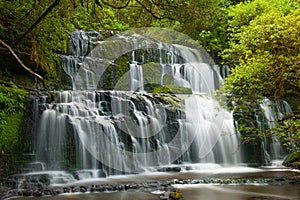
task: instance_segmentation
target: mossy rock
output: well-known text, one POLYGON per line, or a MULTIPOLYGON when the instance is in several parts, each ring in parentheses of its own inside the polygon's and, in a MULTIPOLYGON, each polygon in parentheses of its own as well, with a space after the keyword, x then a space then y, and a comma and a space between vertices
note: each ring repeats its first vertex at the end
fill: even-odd
POLYGON ((286 158, 283 163, 284 166, 288 167, 297 168, 295 169, 300 169, 300 152, 294 152, 290 154, 286 157, 286 158))
POLYGON ((153 92, 154 89, 160 87, 161 87, 161 85, 157 83, 146 83, 144 86, 144 90, 148 92, 153 92))
POLYGON ((159 87, 155 88, 154 87, 153 93, 157 93, 170 94, 192 94, 192 92, 191 88, 182 87, 173 85, 166 85, 164 86, 159 87))
POLYGON ((168 94, 174 94, 173 90, 170 88, 166 86, 160 86, 162 87, 158 87, 153 89, 153 93, 154 93, 161 94, 159 93, 168 94))
POLYGON ((176 190, 171 192, 169 196, 170 199, 173 200, 182 200, 183 198, 182 192, 178 189, 176 189, 176 190))

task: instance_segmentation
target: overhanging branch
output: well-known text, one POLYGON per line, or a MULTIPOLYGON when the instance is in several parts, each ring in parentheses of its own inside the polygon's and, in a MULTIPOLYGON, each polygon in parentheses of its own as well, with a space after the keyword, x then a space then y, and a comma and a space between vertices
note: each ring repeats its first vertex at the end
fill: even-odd
POLYGON ((2 40, 0 38, 0 43, 10 51, 10 52, 20 65, 26 70, 30 73, 32 74, 41 80, 43 80, 43 77, 38 74, 34 72, 23 63, 16 54, 11 47, 2 40))
POLYGON ((173 18, 166 16, 159 16, 154 13, 151 9, 152 8, 149 8, 141 2, 138 0, 135 1, 145 10, 152 15, 152 17, 159 20, 166 19, 174 20, 173 18))

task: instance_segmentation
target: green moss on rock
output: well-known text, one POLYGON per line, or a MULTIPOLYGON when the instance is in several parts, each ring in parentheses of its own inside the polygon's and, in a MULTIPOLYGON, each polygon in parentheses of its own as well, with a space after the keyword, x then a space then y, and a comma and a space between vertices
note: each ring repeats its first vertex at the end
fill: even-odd
POLYGON ((154 87, 153 93, 157 93, 172 94, 192 94, 192 92, 191 88, 182 87, 173 85, 166 85, 164 86, 159 87, 155 88, 154 87))
POLYGON ((292 152, 294 153, 290 153, 286 158, 283 163, 284 166, 290 167, 298 169, 300 169, 300 153, 298 152, 292 152))

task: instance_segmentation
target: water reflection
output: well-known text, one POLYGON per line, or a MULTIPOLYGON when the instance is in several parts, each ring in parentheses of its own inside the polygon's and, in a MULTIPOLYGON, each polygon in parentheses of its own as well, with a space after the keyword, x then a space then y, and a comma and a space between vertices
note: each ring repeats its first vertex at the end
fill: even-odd
POLYGON ((204 199, 211 200, 251 200, 284 200, 288 199, 290 200, 295 199, 295 200, 300 198, 300 194, 299 185, 191 185, 177 185, 176 187, 180 188, 182 191, 184 199, 191 200, 200 200, 204 199))

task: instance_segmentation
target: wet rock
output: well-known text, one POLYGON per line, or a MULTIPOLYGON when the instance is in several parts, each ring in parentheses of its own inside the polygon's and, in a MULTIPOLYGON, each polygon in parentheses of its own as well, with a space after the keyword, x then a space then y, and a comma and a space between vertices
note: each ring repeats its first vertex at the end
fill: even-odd
POLYGON ((125 190, 127 190, 131 188, 131 185, 129 184, 125 184, 127 185, 124 185, 125 190))
POLYGON ((63 189, 63 193, 68 193, 72 190, 69 188, 65 187, 61 188, 63 189))
POLYGON ((54 189, 53 188, 52 193, 53 196, 58 195, 63 193, 61 189, 54 189))
POLYGON ((165 180, 161 181, 159 181, 158 184, 159 186, 166 187, 172 184, 171 183, 171 182, 167 180, 163 181, 165 180))
POLYGON ((131 187, 131 189, 138 189, 139 187, 139 185, 137 184, 132 184, 131 187))
POLYGON ((38 182, 44 184, 45 185, 49 185, 50 183, 50 178, 49 177, 45 175, 42 175, 38 177, 38 182))
POLYGON ((88 191, 93 192, 95 191, 94 186, 90 186, 90 190, 88 191))
POLYGON ((45 196, 52 196, 56 194, 52 191, 54 190, 47 189, 44 189, 44 191, 43 192, 45 196))
POLYGON ((184 182, 182 180, 174 179, 173 182, 175 184, 183 184, 184 182))
POLYGON ((170 191, 166 191, 166 192, 161 195, 160 194, 160 199, 163 200, 169 200, 169 197, 171 192, 170 191))
POLYGON ((276 178, 275 177, 274 182, 278 184, 279 183, 286 183, 286 178, 276 178))
POLYGON ((202 182, 199 180, 191 180, 191 182, 189 183, 194 184, 198 184, 202 182))
POLYGON ((10 190, 10 188, 9 187, 1 186, 0 187, 0 196, 4 195, 6 192, 10 190))
POLYGON ((71 191, 72 193, 79 192, 80 192, 80 186, 74 186, 76 187, 71 187, 71 191))
POLYGON ((105 186, 105 191, 113 191, 113 187, 111 186, 105 186))
POLYGON ((125 189, 124 185, 118 185, 118 189, 119 191, 123 191, 125 189))
POLYGON ((32 194, 32 196, 36 197, 40 197, 44 195, 43 194, 42 191, 34 191, 32 194))
POLYGON ((101 192, 105 191, 105 187, 104 187, 100 185, 96 185, 94 189, 94 191, 101 192))
POLYGON ((113 191, 118 191, 119 189, 119 185, 112 185, 113 191))
POLYGON ((87 188, 84 186, 80 186, 80 192, 84 193, 87 192, 87 188))
POLYGON ((162 172, 180 172, 181 170, 181 168, 179 167, 164 167, 157 169, 157 171, 162 172))
POLYGON ((29 190, 24 190, 20 191, 20 193, 21 195, 19 196, 32 196, 32 192, 29 190))
POLYGON ((142 183, 140 187, 139 184, 125 184, 124 186, 124 190, 133 190, 137 189, 141 187, 143 187, 142 183))

